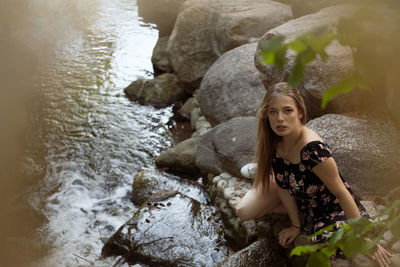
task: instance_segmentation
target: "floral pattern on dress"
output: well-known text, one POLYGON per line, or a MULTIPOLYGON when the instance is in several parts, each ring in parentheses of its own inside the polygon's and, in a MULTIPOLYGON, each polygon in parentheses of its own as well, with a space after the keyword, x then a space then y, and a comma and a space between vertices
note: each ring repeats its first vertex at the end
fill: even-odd
MULTIPOLYGON (((328 225, 334 223, 338 223, 347 220, 341 207, 338 200, 312 170, 316 166, 332 156, 331 152, 327 144, 321 141, 312 141, 304 146, 300 152, 300 162, 296 164, 291 163, 279 157, 278 152, 274 153, 273 159, 272 163, 276 182, 281 188, 288 189, 290 194, 295 197, 299 210, 305 213, 305 217, 304 228, 307 234, 311 234, 328 225)), ((353 193, 348 183, 340 176, 345 186, 355 200, 361 215, 369 217, 364 208, 360 203, 353 193)), ((312 242, 319 242, 323 241, 323 237, 319 236, 314 238, 312 242)))

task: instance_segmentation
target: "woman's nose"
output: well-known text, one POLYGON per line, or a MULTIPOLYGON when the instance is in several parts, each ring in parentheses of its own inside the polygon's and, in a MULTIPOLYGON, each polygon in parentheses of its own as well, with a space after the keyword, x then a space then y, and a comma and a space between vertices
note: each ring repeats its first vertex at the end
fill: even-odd
POLYGON ((281 112, 278 112, 277 117, 278 122, 282 122, 283 120, 281 112))

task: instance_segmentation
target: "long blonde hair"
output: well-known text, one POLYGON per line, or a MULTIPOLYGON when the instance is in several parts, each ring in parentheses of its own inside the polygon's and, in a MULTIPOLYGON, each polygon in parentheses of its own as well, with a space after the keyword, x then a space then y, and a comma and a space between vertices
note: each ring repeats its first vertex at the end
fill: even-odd
POLYGON ((307 122, 307 116, 304 101, 300 93, 297 89, 290 87, 286 82, 280 82, 268 88, 256 113, 257 125, 257 134, 255 156, 254 160, 257 164, 254 187, 262 192, 267 192, 269 189, 269 177, 273 174, 272 163, 273 154, 276 150, 277 144, 281 141, 282 137, 279 136, 271 129, 268 117, 268 110, 269 104, 272 98, 279 95, 285 95, 293 98, 299 111, 302 115, 300 121, 303 125, 307 122))

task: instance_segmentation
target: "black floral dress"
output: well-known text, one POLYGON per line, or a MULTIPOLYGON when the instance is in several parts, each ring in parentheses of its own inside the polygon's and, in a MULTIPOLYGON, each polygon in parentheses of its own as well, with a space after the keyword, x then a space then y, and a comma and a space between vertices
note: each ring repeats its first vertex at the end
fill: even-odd
MULTIPOLYGON (((300 163, 296 164, 291 163, 279 157, 278 152, 274 153, 273 160, 273 168, 276 182, 281 188, 288 189, 290 194, 295 197, 299 211, 305 213, 304 229, 307 234, 311 234, 322 228, 334 223, 338 224, 347 219, 341 207, 337 198, 333 195, 319 178, 312 170, 316 165, 326 160, 327 158, 332 157, 331 152, 328 146, 325 142, 317 141, 312 141, 304 146, 300 152, 300 163)), ((341 178, 344 184, 354 198, 362 216, 368 216, 367 212, 353 193, 348 183, 341 178)), ((322 241, 322 236, 313 237, 312 241, 317 243, 322 241)))

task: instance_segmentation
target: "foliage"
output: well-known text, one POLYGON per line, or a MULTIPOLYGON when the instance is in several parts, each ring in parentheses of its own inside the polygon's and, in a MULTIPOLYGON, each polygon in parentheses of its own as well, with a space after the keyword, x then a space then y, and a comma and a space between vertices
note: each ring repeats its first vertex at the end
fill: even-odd
MULTIPOLYGON (((260 43, 260 50, 259 55, 262 59, 262 64, 274 64, 281 70, 285 64, 287 50, 292 50, 297 54, 294 66, 288 79, 288 83, 294 87, 298 87, 304 81, 304 72, 307 64, 318 58, 325 62, 330 58, 325 49, 335 41, 351 49, 353 62, 353 71, 334 86, 326 90, 320 107, 325 108, 329 100, 340 94, 347 93, 356 88, 367 90, 376 90, 396 85, 400 85, 397 71, 400 67, 400 29, 400 17, 386 10, 365 7, 360 9, 351 16, 347 17, 341 17, 335 27, 327 26, 322 26, 301 35, 291 41, 287 41, 284 36, 277 36, 260 43)), ((386 1, 387 5, 398 7, 400 2, 386 1)))
POLYGON ((337 231, 333 231, 336 225, 332 224, 322 229, 309 237, 320 235, 326 237, 326 242, 312 245, 298 246, 291 251, 290 256, 310 255, 307 261, 307 267, 331 266, 330 261, 331 256, 335 254, 338 249, 342 250, 346 257, 350 259, 355 257, 360 253, 366 255, 370 255, 374 253, 376 249, 376 244, 382 237, 384 232, 390 230, 396 238, 400 236, 400 200, 397 200, 383 209, 375 222, 371 221, 364 217, 360 217, 355 219, 349 219, 339 227, 337 231))

